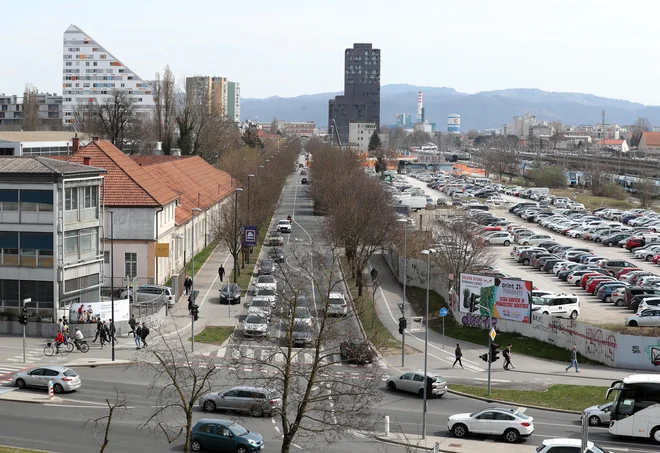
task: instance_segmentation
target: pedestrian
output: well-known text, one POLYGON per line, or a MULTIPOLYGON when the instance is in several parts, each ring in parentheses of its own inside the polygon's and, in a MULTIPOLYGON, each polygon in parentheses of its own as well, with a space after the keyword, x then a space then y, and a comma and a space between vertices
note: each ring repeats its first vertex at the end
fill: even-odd
POLYGON ((223 265, 221 264, 218 270, 218 272, 221 283, 223 282, 223 280, 225 273, 225 269, 223 265))
POLYGON ((109 336, 113 344, 118 343, 118 341, 115 336, 116 332, 116 329, 114 323, 112 319, 110 319, 109 328, 109 336))
POLYGON ((575 345, 574 344, 571 353, 571 360, 570 365, 566 368, 566 372, 571 368, 575 368, 576 373, 579 373, 577 355, 577 346, 575 345))
POLYGON ((143 323, 141 335, 141 339, 142 341, 143 347, 147 347, 148 346, 146 340, 146 339, 150 332, 148 327, 147 327, 146 323, 143 323))
POLYGON ((135 338, 135 334, 136 320, 134 316, 134 314, 132 314, 131 317, 128 322, 131 329, 132 330, 128 333, 130 334, 132 333, 135 338))
POLYGON ((100 343, 102 348, 104 348, 106 344, 109 340, 109 331, 105 320, 102 323, 100 335, 100 343))
POLYGON ((99 319, 97 322, 97 327, 95 337, 92 342, 96 342, 99 337, 101 334, 102 329, 103 325, 101 320, 99 319))
POLYGON ((511 352, 512 344, 508 344, 506 348, 504 349, 503 354, 505 360, 503 366, 504 369, 508 371, 509 367, 514 368, 515 368, 511 361, 511 352))
POLYGON ((67 345, 68 345, 69 333, 69 326, 64 317, 63 319, 63 328, 62 332, 64 337, 64 344, 67 345))
POLYGON ((462 351, 459 343, 456 345, 455 354, 455 360, 453 364, 453 367, 455 367, 456 363, 460 363, 458 364, 462 367, 460 368, 464 368, 462 364, 461 357, 462 359, 462 351))
POLYGON ((61 333, 63 332, 63 327, 62 318, 59 318, 58 321, 58 332, 61 333))
POLYGON ((137 324, 137 327, 135 331, 135 338, 134 340, 136 345, 136 349, 141 349, 140 342, 142 334, 142 328, 139 322, 137 324))
POLYGON ((189 295, 191 290, 192 284, 192 279, 189 277, 191 276, 187 276, 184 282, 185 292, 186 290, 186 295, 189 295))

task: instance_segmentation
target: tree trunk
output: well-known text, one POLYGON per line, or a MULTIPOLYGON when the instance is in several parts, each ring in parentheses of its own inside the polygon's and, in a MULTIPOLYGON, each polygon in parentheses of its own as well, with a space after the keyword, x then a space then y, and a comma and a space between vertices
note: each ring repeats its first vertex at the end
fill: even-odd
POLYGON ((362 271, 357 271, 356 276, 356 284, 358 288, 358 293, 357 297, 361 297, 363 293, 363 284, 364 284, 362 271))
POLYGON ((283 440, 281 449, 281 453, 289 453, 293 439, 293 438, 287 435, 285 435, 284 437, 283 435, 283 440))
POLYGON ((190 451, 191 433, 193 425, 192 418, 192 408, 189 408, 191 409, 187 411, 186 416, 186 430, 185 443, 183 447, 183 449, 184 453, 189 453, 190 451))

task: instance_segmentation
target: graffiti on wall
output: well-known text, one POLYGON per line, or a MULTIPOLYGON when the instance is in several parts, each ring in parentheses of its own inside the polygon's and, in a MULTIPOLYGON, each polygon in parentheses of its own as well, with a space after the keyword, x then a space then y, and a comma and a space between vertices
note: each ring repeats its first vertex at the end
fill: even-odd
POLYGON ((659 342, 655 345, 650 345, 645 348, 645 350, 648 355, 650 361, 653 366, 660 366, 660 340, 657 341, 659 342))
MULTIPOLYGON (((469 327, 475 327, 483 329, 490 329, 490 318, 484 316, 474 315, 469 313, 462 316, 462 325, 469 327)), ((493 318, 493 328, 497 329, 497 318, 493 318)))

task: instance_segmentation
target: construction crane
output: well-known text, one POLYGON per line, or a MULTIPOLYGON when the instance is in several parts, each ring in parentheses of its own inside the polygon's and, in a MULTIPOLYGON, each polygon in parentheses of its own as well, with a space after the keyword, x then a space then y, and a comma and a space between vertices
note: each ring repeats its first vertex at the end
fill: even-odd
POLYGON ((335 119, 332 119, 332 128, 336 137, 338 145, 341 149, 341 141, 338 132, 338 130, 335 119))

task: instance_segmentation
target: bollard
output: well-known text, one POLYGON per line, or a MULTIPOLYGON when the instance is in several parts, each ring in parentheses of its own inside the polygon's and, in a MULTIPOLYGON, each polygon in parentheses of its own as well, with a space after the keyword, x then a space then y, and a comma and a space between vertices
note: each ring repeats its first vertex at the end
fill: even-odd
POLYGON ((435 441, 433 449, 433 453, 439 453, 439 444, 440 443, 436 442, 435 441))
POLYGON ((54 398, 53 381, 51 380, 50 379, 48 385, 49 399, 53 399, 54 398))
POLYGON ((385 436, 389 436, 390 434, 390 418, 389 416, 385 416, 385 436))

